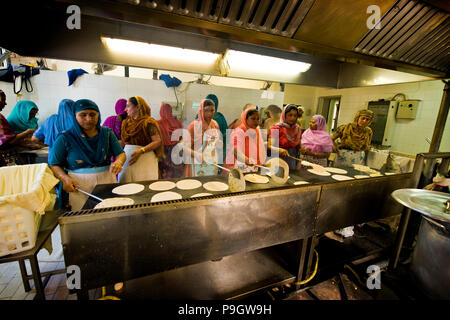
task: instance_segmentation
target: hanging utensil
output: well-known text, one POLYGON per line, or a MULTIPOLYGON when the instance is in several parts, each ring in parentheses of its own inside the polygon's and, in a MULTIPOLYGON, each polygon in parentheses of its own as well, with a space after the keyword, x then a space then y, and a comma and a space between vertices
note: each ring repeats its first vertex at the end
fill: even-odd
POLYGON ((231 168, 229 169, 214 163, 210 163, 217 167, 228 172, 229 172, 228 179, 228 184, 231 192, 238 192, 245 191, 246 187, 246 182, 243 174, 242 171, 236 168, 231 168))
POLYGON ((87 192, 78 188, 75 188, 76 190, 89 196, 90 197, 91 197, 98 201, 102 202, 104 200, 87 192))

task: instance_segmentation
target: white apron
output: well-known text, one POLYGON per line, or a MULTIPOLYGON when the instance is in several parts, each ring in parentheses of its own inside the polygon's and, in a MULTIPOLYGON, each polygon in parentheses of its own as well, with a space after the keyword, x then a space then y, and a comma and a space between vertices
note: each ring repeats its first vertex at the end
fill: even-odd
MULTIPOLYGON (((110 166, 103 166, 105 167, 88 168, 84 168, 73 171, 68 171, 68 175, 75 181, 79 184, 81 190, 91 193, 97 184, 105 184, 118 183, 115 175, 110 173, 109 170, 110 166)), ((69 192, 69 202, 71 206, 73 211, 81 210, 88 198, 88 196, 80 192, 69 192)))
POLYGON ((135 151, 143 147, 138 145, 125 145, 124 150, 126 157, 126 162, 124 163, 122 171, 119 173, 118 177, 119 183, 127 183, 140 181, 157 180, 158 178, 158 160, 154 152, 155 151, 149 151, 140 155, 138 159, 133 165, 129 165, 129 162, 134 151, 135 151))

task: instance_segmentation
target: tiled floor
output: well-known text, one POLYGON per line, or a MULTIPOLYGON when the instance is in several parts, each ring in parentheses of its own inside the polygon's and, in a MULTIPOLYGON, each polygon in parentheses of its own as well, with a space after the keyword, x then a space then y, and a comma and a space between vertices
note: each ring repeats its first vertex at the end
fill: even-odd
MULTIPOLYGON (((13 262, 0 264, 0 300, 32 300, 36 295, 33 280, 30 280, 31 291, 25 293, 18 262, 13 262)), ((43 248, 38 255, 38 260, 41 273, 64 269, 65 265, 62 251, 59 226, 52 234, 52 239, 53 251, 51 255, 43 248)), ((68 290, 65 284, 66 276, 64 273, 52 274, 45 288, 46 300, 68 300, 77 299, 75 294, 69 294, 68 290)), ((32 275, 29 261, 27 259, 25 262, 28 274, 32 275)))

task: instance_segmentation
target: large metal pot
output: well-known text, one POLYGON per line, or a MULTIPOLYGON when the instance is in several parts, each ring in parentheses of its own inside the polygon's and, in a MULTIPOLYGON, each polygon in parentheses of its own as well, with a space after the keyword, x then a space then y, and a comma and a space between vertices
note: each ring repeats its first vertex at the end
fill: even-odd
POLYGON ((420 228, 418 234, 417 242, 412 261, 411 266, 414 276, 417 280, 420 286, 430 298, 439 299, 450 299, 450 225, 427 217, 423 216, 420 228))
POLYGON ((411 265, 411 269, 414 277, 426 295, 434 299, 450 299, 450 212, 449 208, 450 194, 419 189, 400 189, 392 193, 393 198, 405 206, 422 214, 422 220, 417 239, 417 243, 415 248, 411 265))

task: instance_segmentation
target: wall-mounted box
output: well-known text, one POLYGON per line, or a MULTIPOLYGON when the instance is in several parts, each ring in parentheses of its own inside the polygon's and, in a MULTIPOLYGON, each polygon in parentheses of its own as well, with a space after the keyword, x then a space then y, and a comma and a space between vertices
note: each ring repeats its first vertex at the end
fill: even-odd
POLYGON ((397 110, 396 118, 399 119, 415 119, 416 117, 417 110, 418 108, 419 100, 406 100, 399 102, 399 104, 397 110))

